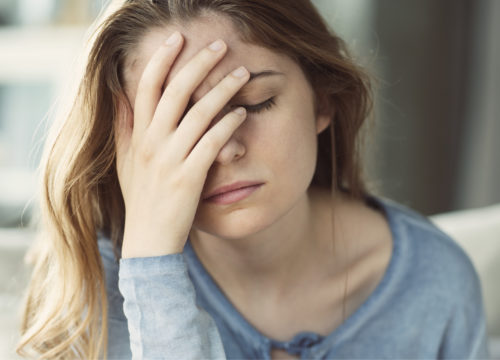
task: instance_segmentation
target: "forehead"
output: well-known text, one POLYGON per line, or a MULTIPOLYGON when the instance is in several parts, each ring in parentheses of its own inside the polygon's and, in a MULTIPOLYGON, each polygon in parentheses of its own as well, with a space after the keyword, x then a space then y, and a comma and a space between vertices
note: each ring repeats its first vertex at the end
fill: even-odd
POLYGON ((142 73, 150 58, 166 39, 176 30, 180 31, 184 38, 184 46, 166 79, 166 83, 197 53, 212 42, 218 39, 224 40, 228 46, 228 50, 224 58, 217 64, 199 88, 211 88, 226 75, 236 68, 242 65, 252 72, 256 72, 264 70, 273 70, 285 72, 294 68, 294 62, 285 56, 258 45, 243 42, 239 36, 239 31, 230 20, 225 17, 217 15, 206 15, 184 24, 174 24, 161 28, 152 29, 142 40, 126 60, 124 72, 127 89, 127 93, 134 95, 136 89, 142 73))

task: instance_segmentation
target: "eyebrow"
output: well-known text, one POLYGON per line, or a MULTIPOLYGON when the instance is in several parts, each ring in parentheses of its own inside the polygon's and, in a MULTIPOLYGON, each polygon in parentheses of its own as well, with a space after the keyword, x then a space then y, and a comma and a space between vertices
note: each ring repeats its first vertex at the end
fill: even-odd
POLYGON ((271 70, 267 70, 260 72, 256 73, 250 72, 250 77, 248 82, 260 77, 274 76, 276 75, 281 76, 285 76, 283 73, 271 70))

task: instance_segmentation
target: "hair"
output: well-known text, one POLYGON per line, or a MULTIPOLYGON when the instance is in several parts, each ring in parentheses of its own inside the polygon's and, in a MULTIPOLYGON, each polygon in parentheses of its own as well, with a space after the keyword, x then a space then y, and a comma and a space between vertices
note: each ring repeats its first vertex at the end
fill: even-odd
POLYGON ((360 129, 371 110, 371 94, 368 76, 354 63, 343 41, 330 30, 309 0, 161 0, 153 2, 145 0, 124 1, 97 25, 83 75, 78 81, 77 90, 70 103, 70 111, 63 115, 52 141, 47 141, 41 165, 43 174, 40 199, 41 215, 37 243, 29 250, 34 266, 24 305, 20 339, 17 349, 18 355, 29 356, 29 352, 46 359, 87 358, 107 357, 107 299, 103 267, 97 243, 97 233, 101 232, 111 239, 117 261, 124 227, 125 207, 117 176, 114 130, 124 96, 123 70, 125 61, 151 29, 162 27, 176 21, 186 22, 209 13, 220 14, 232 20, 243 41, 256 44, 288 56, 298 63, 315 91, 318 104, 325 103, 334 109, 329 130, 318 135, 318 153, 316 170, 311 184, 360 198, 366 193, 360 164, 359 137, 360 129))

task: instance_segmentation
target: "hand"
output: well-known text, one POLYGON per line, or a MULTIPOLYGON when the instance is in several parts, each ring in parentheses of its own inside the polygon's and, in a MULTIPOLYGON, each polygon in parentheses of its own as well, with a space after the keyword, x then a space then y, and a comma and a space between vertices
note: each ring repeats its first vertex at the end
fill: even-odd
POLYGON ((246 110, 241 107, 226 114, 210 128, 212 121, 223 109, 229 101, 249 79, 249 72, 242 67, 228 75, 191 107, 181 120, 192 94, 227 51, 226 45, 220 40, 196 54, 173 78, 162 93, 161 89, 172 66, 182 47, 183 37, 176 32, 177 40, 174 44, 164 44, 154 54, 145 69, 139 83, 134 108, 134 123, 132 131, 127 131, 121 120, 116 131, 117 170, 126 210, 122 258, 156 256, 182 252, 186 240, 191 229, 208 171, 221 149, 246 117, 246 110))

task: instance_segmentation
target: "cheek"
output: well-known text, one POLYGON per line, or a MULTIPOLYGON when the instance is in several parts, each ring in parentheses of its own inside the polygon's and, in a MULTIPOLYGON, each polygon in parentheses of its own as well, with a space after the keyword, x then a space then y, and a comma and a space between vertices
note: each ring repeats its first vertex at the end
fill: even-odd
POLYGON ((307 126, 308 119, 296 119, 299 123, 287 136, 287 151, 284 155, 283 163, 286 162, 290 170, 289 174, 297 179, 303 179, 303 181, 308 183, 312 178, 316 164, 317 146, 316 134, 313 127, 307 126))
POLYGON ((260 152, 266 162, 272 161, 274 169, 281 173, 285 173, 291 176, 302 176, 313 172, 316 162, 317 144, 317 140, 313 117, 307 111, 299 112, 301 111, 290 112, 275 115, 260 119, 258 123, 254 126, 253 133, 257 135, 252 139, 252 147, 260 149, 260 152))

